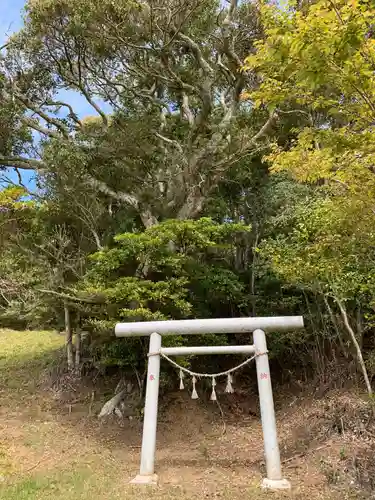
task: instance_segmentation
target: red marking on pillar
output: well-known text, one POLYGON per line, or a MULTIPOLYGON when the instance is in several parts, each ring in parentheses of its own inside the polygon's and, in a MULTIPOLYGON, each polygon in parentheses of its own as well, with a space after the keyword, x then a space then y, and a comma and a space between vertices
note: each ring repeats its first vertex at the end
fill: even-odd
POLYGON ((261 377, 260 375, 261 380, 266 379, 268 379, 268 374, 266 373, 261 373, 261 377))
POLYGON ((155 379, 155 377, 152 373, 149 378, 150 381, 154 381, 155 379))

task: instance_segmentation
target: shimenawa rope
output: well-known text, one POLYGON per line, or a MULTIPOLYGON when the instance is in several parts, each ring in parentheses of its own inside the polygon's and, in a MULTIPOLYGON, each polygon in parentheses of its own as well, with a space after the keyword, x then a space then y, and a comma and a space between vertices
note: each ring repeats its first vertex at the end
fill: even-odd
POLYGON ((256 353, 254 355, 238 365, 228 370, 214 374, 194 372, 180 365, 174 361, 165 354, 159 351, 154 353, 149 353, 148 356, 160 355, 165 359, 173 366, 179 369, 180 390, 184 390, 184 384, 183 380, 185 377, 185 373, 192 377, 193 388, 191 398, 194 399, 198 399, 199 397, 196 390, 197 379, 202 378, 211 378, 212 382, 212 391, 210 399, 213 401, 217 400, 215 388, 216 384, 216 378, 224 376, 227 376, 227 382, 225 390, 226 393, 234 393, 233 384, 233 380, 232 373, 240 369, 248 364, 257 357, 268 353, 268 351, 256 353))

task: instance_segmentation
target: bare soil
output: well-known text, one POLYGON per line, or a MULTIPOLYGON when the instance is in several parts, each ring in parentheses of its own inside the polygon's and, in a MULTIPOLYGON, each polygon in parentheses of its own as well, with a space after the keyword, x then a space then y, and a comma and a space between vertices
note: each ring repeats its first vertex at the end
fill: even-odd
POLYGON ((293 485, 292 492, 273 493, 261 490, 259 484, 265 472, 261 426, 256 407, 256 395, 249 393, 250 404, 247 409, 236 403, 236 396, 220 396, 221 411, 215 403, 202 400, 191 400, 186 392, 173 392, 161 400, 156 462, 159 484, 153 488, 139 488, 128 484, 138 471, 142 426, 139 418, 111 419, 101 423, 96 417, 104 398, 102 385, 68 383, 61 391, 46 386, 45 369, 26 370, 24 363, 12 364, 0 368, 8 371, 8 377, 2 377, 0 419, 0 498, 4 500, 81 499, 229 499, 250 499, 281 498, 338 500, 375 498, 375 428, 371 403, 355 392, 333 392, 321 400, 301 393, 296 398, 286 392, 276 398, 277 418, 284 473, 293 485), (16 375, 17 384, 9 383, 9 374, 16 375))

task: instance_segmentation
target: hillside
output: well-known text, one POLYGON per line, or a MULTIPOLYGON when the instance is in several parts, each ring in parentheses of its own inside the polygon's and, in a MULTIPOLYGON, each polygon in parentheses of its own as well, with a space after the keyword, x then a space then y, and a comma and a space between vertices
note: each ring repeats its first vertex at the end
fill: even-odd
POLYGON ((280 445, 285 476, 293 483, 292 493, 274 493, 262 491, 258 486, 264 470, 261 428, 257 412, 257 395, 252 393, 247 394, 248 407, 238 404, 238 395, 229 400, 220 395, 223 418, 216 404, 202 400, 192 401, 185 392, 167 392, 162 399, 158 435, 157 468, 160 481, 158 487, 150 489, 132 487, 127 483, 137 472, 140 448, 141 421, 137 418, 99 422, 96 415, 105 397, 106 383, 101 377, 78 384, 65 378, 54 379, 61 357, 62 337, 52 332, 18 332, 3 330, 0 334, 0 388, 1 392, 0 425, 0 496, 2 500, 93 499, 202 499, 283 498, 336 500, 373 498, 375 490, 375 428, 370 404, 356 392, 333 392, 320 399, 303 392, 291 394, 290 390, 277 391, 276 403, 280 445))

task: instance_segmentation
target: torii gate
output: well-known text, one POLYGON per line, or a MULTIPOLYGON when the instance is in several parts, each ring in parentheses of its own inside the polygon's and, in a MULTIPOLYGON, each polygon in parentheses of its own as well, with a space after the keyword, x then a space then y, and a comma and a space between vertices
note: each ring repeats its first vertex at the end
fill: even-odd
POLYGON ((226 354, 253 353, 255 358, 260 405, 267 475, 262 482, 263 487, 274 489, 290 489, 290 482, 282 478, 280 455, 277 437, 276 423, 265 332, 271 331, 290 330, 304 328, 303 316, 288 316, 286 317, 253 317, 165 321, 118 323, 115 328, 116 337, 150 336, 142 444, 140 469, 139 473, 130 483, 135 484, 157 484, 157 476, 154 471, 158 404, 160 365, 161 356, 177 356, 193 354, 226 354), (231 346, 171 347, 162 347, 162 336, 173 335, 220 333, 250 333, 253 332, 253 345, 231 346))

